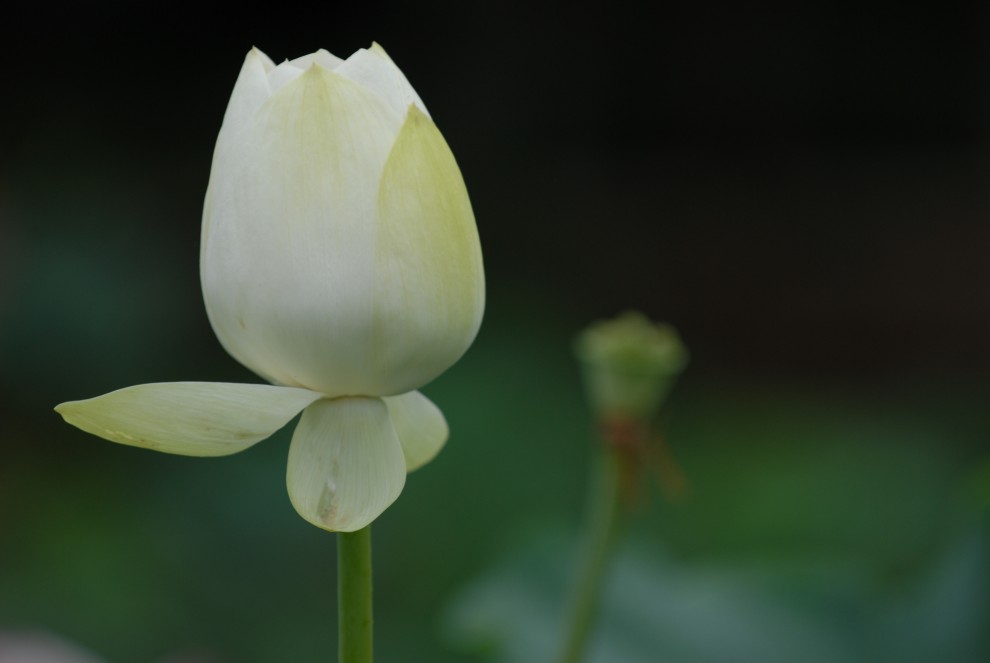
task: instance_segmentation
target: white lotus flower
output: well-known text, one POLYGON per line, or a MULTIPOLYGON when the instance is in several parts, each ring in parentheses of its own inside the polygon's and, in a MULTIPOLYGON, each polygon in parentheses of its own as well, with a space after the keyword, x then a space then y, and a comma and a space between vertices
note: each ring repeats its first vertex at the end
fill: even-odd
POLYGON ((230 100, 216 146, 203 215, 201 277, 207 312, 214 330, 227 352, 273 385, 180 382, 138 385, 89 400, 64 403, 56 408, 70 424, 118 443, 185 455, 214 456, 238 452, 269 436, 302 410, 290 447, 287 480, 291 502, 306 520, 327 530, 354 531, 367 525, 398 497, 408 472, 431 460, 447 439, 447 426, 441 411, 417 390, 455 363, 474 341, 484 309, 484 280, 480 247, 470 202, 455 159, 413 88, 380 46, 374 44, 342 61, 324 50, 276 66, 257 48, 248 53, 230 100))

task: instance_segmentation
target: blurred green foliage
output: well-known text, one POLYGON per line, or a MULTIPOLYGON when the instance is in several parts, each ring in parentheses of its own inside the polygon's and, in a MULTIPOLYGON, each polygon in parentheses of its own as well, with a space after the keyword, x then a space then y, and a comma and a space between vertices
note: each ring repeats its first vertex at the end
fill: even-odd
MULTIPOLYGON (((672 397, 663 427, 692 485, 689 496, 675 503, 645 502, 610 582, 594 660, 616 661, 733 661, 819 660, 824 661, 925 661, 932 652, 954 651, 953 661, 978 661, 988 650, 988 541, 971 469, 986 433, 982 410, 966 401, 905 388, 758 383, 688 372, 672 397)), ((155 660, 178 651, 205 651, 219 661, 326 660, 334 650, 334 548, 332 536, 305 524, 291 509, 283 489, 287 438, 284 432, 239 455, 215 460, 172 457, 113 445, 61 425, 50 409, 56 399, 90 395, 97 385, 116 386, 172 376, 184 359, 155 349, 171 331, 163 326, 151 337, 142 363, 120 366, 113 353, 78 359, 121 380, 75 374, 35 392, 6 393, 22 406, 4 419, 5 460, 0 470, 0 629, 49 629, 93 649, 112 663, 155 660)), ((377 644, 382 661, 477 660, 477 645, 486 643, 500 661, 542 660, 556 641, 563 586, 577 534, 592 435, 570 343, 579 324, 537 289, 520 290, 493 290, 488 319, 476 345, 460 364, 426 390, 448 415, 452 440, 436 461, 410 476, 404 495, 375 525, 377 644)), ((33 348, 10 341, 66 314, 57 306, 5 317, 4 363, 33 348)), ((217 348, 195 352, 209 360, 193 375, 249 380, 217 348)), ((63 325, 91 325, 83 315, 63 318, 63 325)), ((76 278, 105 278, 84 270, 76 278)), ((157 302, 179 301, 174 291, 157 302)))
MULTIPOLYGON (((967 487, 966 455, 952 431, 961 421, 939 423, 933 412, 863 413, 855 405, 820 392, 740 394, 696 400, 681 395, 672 436, 694 487, 690 498, 645 510, 613 567, 589 661, 635 663, 767 662, 772 661, 873 662, 984 661, 990 648, 990 517, 967 487), (713 407, 710 418, 696 407, 713 407)), ((550 660, 560 651, 561 608, 573 573, 575 534, 542 526, 458 595, 446 615, 450 641, 502 663, 550 660)))
POLYGON ((19 7, 34 18, 4 21, 9 66, 0 163, 0 632, 46 630, 78 643, 112 663, 157 662, 172 654, 200 652, 212 663, 331 660, 335 649, 334 538, 302 522, 285 495, 286 433, 230 458, 184 459, 113 445, 63 425, 52 406, 145 381, 256 379, 222 352, 206 321, 198 287, 198 225, 212 146, 241 58, 253 42, 279 59, 324 46, 343 53, 377 38, 399 60, 457 153, 477 211, 490 281, 489 307, 479 340, 461 363, 425 390, 449 418, 452 440, 434 462, 410 476, 404 493, 375 525, 377 651, 380 661, 539 661, 552 648, 581 515, 593 433, 571 348, 577 330, 631 306, 676 324, 693 356, 664 413, 666 438, 692 486, 682 501, 645 501, 612 575, 593 652, 610 663, 656 660, 964 662, 990 660, 987 513, 990 498, 987 331, 990 327, 990 268, 986 211, 984 23, 951 8, 902 11, 807 2, 769 16, 745 6, 723 14, 700 2, 668 11, 663 22, 640 20, 641 7, 590 12, 529 3, 524 12, 482 4, 353 4, 311 12, 242 12, 240 26, 225 12, 79 6, 60 23, 45 3, 19 7))

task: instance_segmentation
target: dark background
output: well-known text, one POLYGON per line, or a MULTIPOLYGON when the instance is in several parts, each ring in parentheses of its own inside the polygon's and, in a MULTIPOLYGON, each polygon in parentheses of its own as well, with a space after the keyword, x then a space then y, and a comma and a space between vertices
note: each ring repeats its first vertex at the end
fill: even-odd
MULTIPOLYGON (((151 189, 157 218, 135 219, 123 228, 90 227, 96 233, 159 233, 158 242, 189 242, 195 236, 213 140, 244 51, 255 44, 277 60, 326 46, 343 55, 376 39, 386 46, 421 91, 458 156, 474 197, 494 285, 509 279, 540 284, 558 303, 585 316, 611 314, 617 306, 634 306, 678 323, 706 365, 800 373, 884 373, 908 368, 986 370, 989 355, 981 349, 990 329, 986 172, 988 78, 984 12, 948 4, 926 7, 800 3, 796 6, 720 8, 706 3, 660 4, 651 17, 629 6, 440 3, 225 12, 208 2, 184 11, 84 5, 51 15, 39 5, 26 19, 7 21, 3 154, 5 198, 21 242, 40 231, 21 207, 40 198, 52 206, 76 193, 93 195, 105 179, 126 174, 115 201, 151 189), (94 182, 79 181, 79 168, 94 182)), ((173 279, 187 273, 195 257, 183 252, 173 279)))
MULTIPOLYGON (((968 4, 803 3, 722 7, 707 3, 645 4, 346 3, 237 9, 204 4, 20 6, 3 21, 0 136, 0 630, 53 630, 116 661, 155 660, 169 651, 203 648, 210 660, 313 660, 332 649, 332 541, 295 519, 280 487, 285 439, 222 462, 196 463, 105 445, 59 423, 51 406, 143 381, 255 379, 222 353, 207 324, 198 287, 199 222, 215 135, 244 54, 254 44, 278 62, 324 47, 341 56, 379 40, 417 88, 458 159, 472 196, 485 253, 490 303, 483 332, 465 360, 428 390, 452 420, 453 442, 380 522, 380 594, 409 596, 401 605, 382 608, 379 634, 410 643, 398 660, 456 660, 440 616, 461 587, 534 531, 576 532, 591 428, 568 344, 588 322, 633 307, 678 326, 693 359, 670 408, 668 434, 698 492, 693 503, 650 510, 638 536, 682 559, 758 560, 777 570, 780 550, 857 559, 884 591, 916 587, 977 515, 963 495, 987 455, 990 315, 990 75, 986 12, 968 4), (304 617, 282 615, 281 639, 237 629, 305 604, 304 617), (225 614, 246 573, 263 579, 233 602, 245 607, 212 626, 189 616, 225 614), (291 550, 302 550, 289 575, 312 595, 287 588, 273 599, 291 550), (432 553, 436 540, 452 542, 442 564, 432 553), (240 503, 255 480, 268 490, 240 503), (250 546, 232 562, 216 552, 250 546), (305 565, 320 569, 317 583, 305 582, 305 565), (287 643, 299 643, 298 658, 285 658, 287 643), (404 549, 423 556, 389 562, 404 549), (148 628, 159 616, 179 626, 148 628)), ((944 636, 957 643, 957 660, 980 660, 986 640, 944 636)), ((877 590, 872 582, 849 594, 855 602, 877 590)))

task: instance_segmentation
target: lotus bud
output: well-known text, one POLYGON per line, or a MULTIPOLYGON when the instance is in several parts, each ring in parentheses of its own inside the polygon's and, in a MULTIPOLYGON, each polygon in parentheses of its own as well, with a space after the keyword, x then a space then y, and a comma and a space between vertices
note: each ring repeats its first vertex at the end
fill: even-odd
POLYGON ((218 340, 232 356, 272 385, 179 382, 138 385, 89 400, 64 403, 56 408, 66 420, 84 430, 119 443, 186 455, 207 456, 235 453, 269 436, 302 411, 290 448, 287 481, 290 500, 303 518, 327 530, 352 531, 365 527, 398 497, 408 472, 431 460, 446 441, 448 429, 441 411, 417 390, 450 367, 470 346, 480 326, 485 301, 482 256, 470 200, 454 157, 415 90, 381 47, 375 44, 342 60, 323 50, 277 65, 257 48, 248 53, 234 88, 217 141, 203 213, 200 269, 205 308, 218 340))
POLYGON ((218 339, 233 357, 271 382, 315 390, 329 397, 398 395, 420 387, 450 367, 469 347, 479 328, 484 305, 484 282, 480 246, 469 199, 456 162, 417 94, 381 48, 375 45, 342 61, 323 51, 276 66, 257 49, 249 53, 233 92, 216 147, 202 224, 201 277, 207 312, 218 339))

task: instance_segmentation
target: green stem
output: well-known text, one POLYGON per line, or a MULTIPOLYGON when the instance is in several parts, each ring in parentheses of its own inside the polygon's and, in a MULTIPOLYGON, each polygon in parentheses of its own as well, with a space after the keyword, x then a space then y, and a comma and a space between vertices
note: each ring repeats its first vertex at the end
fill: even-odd
POLYGON ((338 532, 338 630, 339 636, 338 663, 373 663, 372 572, 371 547, 371 525, 355 532, 338 532))
POLYGON ((600 471, 597 481, 592 481, 589 493, 588 518, 585 546, 569 607, 570 612, 567 620, 563 653, 560 659, 561 663, 580 663, 591 632, 609 560, 621 529, 623 511, 621 465, 615 451, 605 451, 600 460, 600 471))

